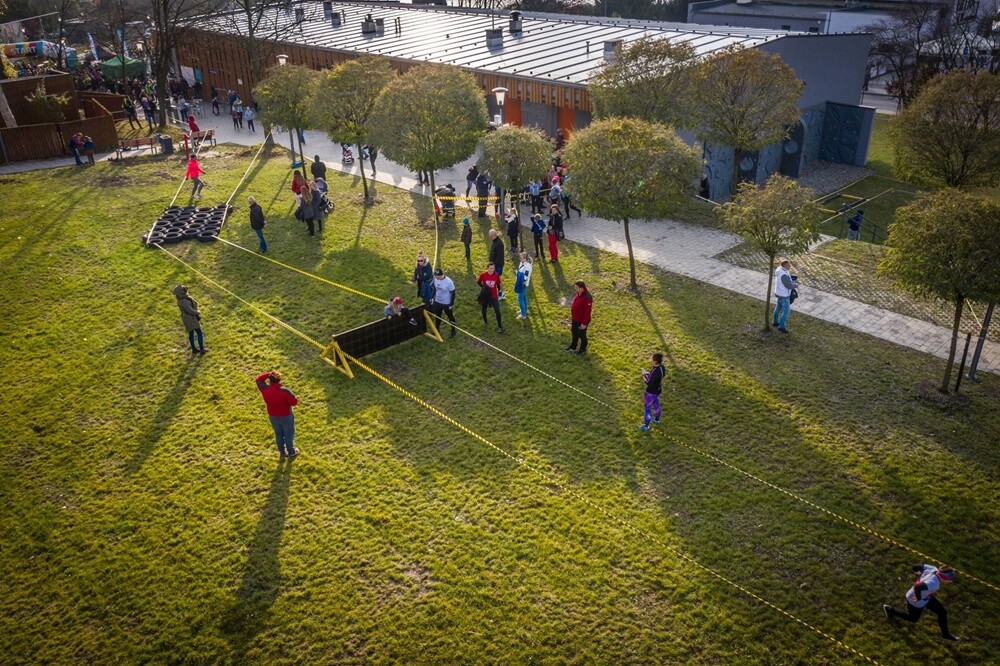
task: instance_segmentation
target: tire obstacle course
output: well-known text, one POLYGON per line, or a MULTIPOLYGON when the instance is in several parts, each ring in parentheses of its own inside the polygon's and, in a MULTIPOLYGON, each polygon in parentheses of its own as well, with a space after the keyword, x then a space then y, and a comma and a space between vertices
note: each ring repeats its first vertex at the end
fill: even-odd
POLYGON ((231 205, 223 203, 213 207, 177 206, 172 205, 166 208, 163 214, 154 224, 148 233, 141 237, 142 242, 150 248, 157 245, 178 243, 185 240, 196 240, 202 242, 211 242, 217 239, 226 219, 233 209, 231 205))

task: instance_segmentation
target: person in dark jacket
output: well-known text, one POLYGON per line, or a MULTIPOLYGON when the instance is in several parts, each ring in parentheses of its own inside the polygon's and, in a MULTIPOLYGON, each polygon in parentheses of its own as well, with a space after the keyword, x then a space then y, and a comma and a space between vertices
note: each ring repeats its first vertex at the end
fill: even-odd
MULTIPOLYGON (((502 276, 505 258, 505 249, 502 240, 499 236, 498 232, 494 229, 490 229, 489 236, 491 243, 489 254, 489 260, 494 266, 498 276, 502 276)), ((505 296, 503 291, 499 290, 497 298, 504 301, 505 296)))
POLYGON ((263 230, 266 224, 264 212, 253 196, 248 197, 249 206, 250 226, 255 232, 259 240, 260 251, 265 254, 267 250, 267 244, 263 234, 263 230))
POLYGON ((466 179, 467 179, 467 187, 465 195, 467 200, 471 191, 474 186, 476 186, 476 182, 479 175, 478 167, 475 164, 469 167, 466 179))
POLYGON ((537 257, 545 262, 544 239, 547 226, 540 213, 535 213, 532 218, 531 232, 534 240, 534 249, 537 257))
POLYGON ((255 382, 265 402, 269 419, 275 434, 275 439, 281 458, 293 457, 299 454, 299 450, 293 447, 294 433, 294 415, 292 409, 298 402, 296 396, 281 384, 281 373, 276 370, 258 375, 255 382))
POLYGON ((471 244, 473 237, 469 218, 467 217, 463 219, 463 228, 461 234, 461 241, 464 245, 465 249, 465 257, 467 261, 471 259, 471 244))
POLYGON ((562 241, 565 237, 564 232, 564 222, 562 214, 559 211, 559 206, 553 203, 550 207, 549 222, 555 229, 558 239, 562 241))
POLYGON ((310 166, 310 171, 314 179, 321 178, 325 180, 327 168, 325 164, 321 160, 319 155, 315 155, 314 161, 310 166))
POLYGON ((930 610, 937 615, 941 636, 946 640, 955 642, 960 641, 959 637, 950 632, 947 623, 947 610, 935 596, 942 584, 949 584, 955 581, 955 570, 948 566, 943 566, 939 569, 929 564, 918 564, 913 567, 913 571, 918 577, 905 596, 907 604, 907 612, 902 612, 889 605, 883 605, 883 611, 888 619, 898 618, 916 623, 925 608, 930 610))
POLYGON ((510 208, 506 217, 506 234, 510 240, 509 244, 509 248, 511 252, 516 254, 518 250, 518 239, 520 232, 520 226, 516 208, 510 208))
POLYGON ((476 186, 478 201, 478 218, 483 220, 486 216, 486 210, 491 187, 491 181, 486 173, 480 172, 477 177, 476 182, 476 186))
POLYGON ((417 295, 425 305, 429 305, 433 297, 433 270, 430 263, 422 253, 418 252, 414 271, 411 283, 417 285, 417 295))
POLYGON ((663 358, 663 353, 654 353, 651 358, 652 367, 649 371, 643 370, 642 378, 645 384, 644 401, 644 424, 638 427, 640 431, 648 432, 650 424, 659 425, 661 416, 660 397, 662 389, 662 382, 665 375, 665 369, 662 364, 663 358))
POLYGON ((300 191, 299 218, 306 222, 310 237, 315 235, 315 219, 316 215, 315 204, 317 203, 308 185, 306 185, 300 191))
POLYGON ((205 354, 203 334, 200 323, 201 317, 200 309, 197 302, 189 295, 187 287, 182 284, 177 286, 171 291, 176 298, 181 313, 182 321, 187 332, 192 353, 205 354), (195 338, 197 334, 198 347, 195 346, 195 338))
POLYGON ((576 281, 575 286, 576 295, 571 305, 572 331, 572 342, 565 350, 580 355, 585 354, 588 343, 587 332, 591 319, 592 305, 592 297, 583 281, 576 281), (577 347, 579 341, 579 350, 577 347))

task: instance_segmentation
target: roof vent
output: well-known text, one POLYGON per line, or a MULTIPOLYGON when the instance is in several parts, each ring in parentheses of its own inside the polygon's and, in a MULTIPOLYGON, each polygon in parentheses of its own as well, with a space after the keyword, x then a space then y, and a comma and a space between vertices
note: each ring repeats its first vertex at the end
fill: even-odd
POLYGON ((303 7, 296 7, 295 10, 295 21, 298 25, 304 22, 305 16, 305 11, 303 7))
POLYGON ((752 0, 736 0, 736 4, 740 6, 744 6, 752 4, 752 0))
POLYGON ((342 22, 342 14, 338 12, 339 13, 333 13, 331 17, 331 21, 332 27, 336 28, 341 26, 342 22))
POLYGON ((327 0, 323 2, 324 20, 330 20, 332 16, 332 0, 327 0))
POLYGON ((371 14, 368 14, 362 22, 362 34, 372 34, 376 33, 376 24, 371 14))
POLYGON ((522 34, 522 17, 521 12, 515 10, 510 13, 509 18, 509 32, 513 35, 518 35, 522 34))
POLYGON ((604 41, 604 59, 608 61, 613 61, 623 45, 623 40, 616 40, 612 41, 604 41))
POLYGON ((486 40, 487 46, 493 47, 502 45, 503 41, 503 30, 500 28, 492 28, 486 30, 486 40))
POLYGON ((385 27, 384 18, 375 19, 376 30, 377 34, 384 34, 385 27))

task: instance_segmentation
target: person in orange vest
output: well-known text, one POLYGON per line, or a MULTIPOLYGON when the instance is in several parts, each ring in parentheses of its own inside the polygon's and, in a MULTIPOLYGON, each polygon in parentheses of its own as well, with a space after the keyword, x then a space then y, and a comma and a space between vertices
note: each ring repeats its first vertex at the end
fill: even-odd
POLYGON ((935 597, 942 584, 949 584, 955 581, 955 572, 949 565, 938 568, 928 564, 919 564, 914 566, 913 570, 918 576, 912 587, 906 592, 907 609, 905 613, 887 604, 882 607, 887 619, 899 618, 915 623, 919 619, 925 608, 936 614, 942 638, 949 641, 960 641, 959 637, 950 632, 947 623, 947 611, 941 602, 935 597))

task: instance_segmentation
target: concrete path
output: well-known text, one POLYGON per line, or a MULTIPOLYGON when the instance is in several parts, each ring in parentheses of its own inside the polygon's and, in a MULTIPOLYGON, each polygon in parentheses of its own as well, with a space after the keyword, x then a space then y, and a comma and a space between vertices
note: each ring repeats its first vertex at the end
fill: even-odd
MULTIPOLYGON (((636 260, 756 299, 767 290, 767 275, 719 261, 713 257, 738 243, 738 238, 720 231, 676 221, 635 222, 630 227, 636 260)), ((949 329, 829 293, 810 289, 804 284, 793 310, 791 329, 794 335, 794 316, 808 315, 942 358, 947 358, 951 335, 949 329)), ((586 215, 582 218, 573 217, 565 226, 567 237, 576 242, 623 255, 628 255, 620 225, 586 215)), ((311 160, 317 153, 331 169, 359 175, 360 160, 345 166, 340 163, 341 148, 320 132, 306 132, 305 156, 311 160)), ((235 131, 228 115, 212 116, 210 112, 198 121, 202 129, 215 129, 218 142, 252 145, 263 140, 263 132, 235 131)), ((429 187, 418 185, 415 174, 379 156, 376 181, 415 192, 429 194, 429 187)), ((453 168, 439 171, 435 176, 437 185, 451 182, 462 195, 465 190, 465 175, 472 159, 453 168)), ((1000 374, 1000 343, 986 341, 980 363, 980 370, 1000 374)), ((65 160, 44 161, 50 166, 72 165, 72 157, 65 160)), ((288 145, 288 132, 275 134, 278 145, 288 145)), ((11 173, 5 168, 0 168, 0 173, 11 173)))

